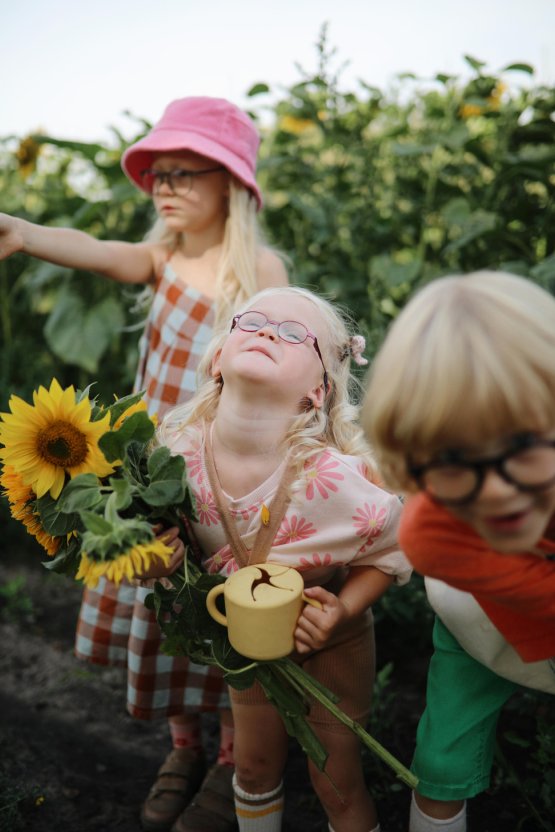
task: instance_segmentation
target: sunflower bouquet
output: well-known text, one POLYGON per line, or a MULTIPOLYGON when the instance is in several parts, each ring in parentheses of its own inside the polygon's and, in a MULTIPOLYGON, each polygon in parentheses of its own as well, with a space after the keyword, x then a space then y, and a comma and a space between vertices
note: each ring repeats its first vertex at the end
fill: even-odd
POLYGON ((142 394, 127 396, 105 408, 90 396, 90 387, 81 393, 70 387, 63 389, 54 378, 49 389, 41 386, 33 395, 33 405, 14 395, 9 400, 9 413, 0 414, 0 460, 2 464, 0 483, 9 502, 12 516, 22 522, 48 553, 49 559, 43 564, 52 570, 70 575, 90 586, 95 586, 102 575, 119 584, 123 578, 131 579, 157 561, 167 564, 172 550, 156 537, 154 528, 159 525, 179 525, 183 538, 188 537, 181 518, 193 515, 193 501, 187 485, 184 459, 172 456, 166 447, 150 449, 156 422, 148 416, 142 394))
MULTIPOLYGON (((188 544, 187 519, 195 516, 193 496, 188 488, 184 458, 154 444, 155 421, 148 416, 141 394, 126 396, 105 408, 90 396, 90 387, 80 393, 72 387, 63 390, 55 379, 48 390, 41 386, 33 395, 33 405, 14 395, 9 400, 10 413, 0 414, 0 485, 9 501, 12 516, 23 523, 50 556, 44 565, 94 587, 102 575, 116 583, 139 576, 157 561, 167 564, 172 550, 154 535, 157 526, 178 526, 183 543, 188 544)), ((348 726, 368 748, 393 769, 397 777, 413 789, 418 780, 405 767, 359 725, 338 708, 336 696, 289 658, 254 662, 235 651, 229 643, 226 628, 215 622, 206 609, 206 597, 212 586, 225 580, 221 575, 207 575, 187 554, 182 567, 162 583, 157 581, 144 603, 153 610, 165 636, 164 651, 174 655, 185 655, 197 663, 219 667, 229 685, 242 690, 258 681, 283 718, 285 727, 319 768, 324 770, 328 754, 306 719, 312 698, 317 700, 342 723, 348 726)))

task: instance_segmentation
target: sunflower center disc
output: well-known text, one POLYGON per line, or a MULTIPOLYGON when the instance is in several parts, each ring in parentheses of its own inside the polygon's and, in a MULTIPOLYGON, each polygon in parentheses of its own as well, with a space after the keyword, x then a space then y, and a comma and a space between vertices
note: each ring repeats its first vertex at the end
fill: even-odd
POLYGON ((87 443, 86 436, 72 424, 64 421, 54 421, 37 435, 37 448, 44 460, 56 466, 67 468, 75 467, 82 464, 86 460, 87 454, 87 443))

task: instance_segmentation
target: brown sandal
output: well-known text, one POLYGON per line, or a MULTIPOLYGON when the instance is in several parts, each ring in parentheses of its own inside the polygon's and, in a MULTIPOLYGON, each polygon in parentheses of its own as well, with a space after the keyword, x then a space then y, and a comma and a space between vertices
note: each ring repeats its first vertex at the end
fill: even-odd
POLYGON ((147 832, 168 832, 175 821, 189 804, 203 781, 206 770, 204 755, 187 748, 172 750, 158 771, 157 778, 146 799, 141 809, 141 826, 147 832))
POLYGON ((172 832, 235 832, 238 828, 236 817, 232 782, 234 767, 216 764, 210 768, 203 782, 194 799, 181 814, 172 828, 172 832))

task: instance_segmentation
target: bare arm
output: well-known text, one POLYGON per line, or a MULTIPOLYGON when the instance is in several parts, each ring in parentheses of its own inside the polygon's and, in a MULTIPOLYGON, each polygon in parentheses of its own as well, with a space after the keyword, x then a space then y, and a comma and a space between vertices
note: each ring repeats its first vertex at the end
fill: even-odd
POLYGON ((341 590, 337 596, 318 586, 305 589, 306 595, 321 602, 324 607, 320 610, 306 604, 299 618, 295 632, 295 647, 299 653, 306 653, 312 650, 322 649, 341 627, 362 615, 368 607, 377 601, 393 582, 393 576, 385 573, 372 566, 356 566, 350 568, 348 576, 341 590))
POLYGON ((4 214, 0 214, 0 260, 18 251, 65 267, 93 271, 119 282, 134 283, 145 283, 152 279, 159 247, 146 243, 135 244, 117 241, 99 241, 84 232, 73 229, 48 227, 35 224, 4 214))

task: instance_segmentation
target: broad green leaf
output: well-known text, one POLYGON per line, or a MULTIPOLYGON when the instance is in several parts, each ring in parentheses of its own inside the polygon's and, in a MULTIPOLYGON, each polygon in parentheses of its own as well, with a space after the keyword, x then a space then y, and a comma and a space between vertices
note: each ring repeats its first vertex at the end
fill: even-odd
POLYGON ((104 518, 99 515, 89 511, 81 511, 80 516, 87 531, 100 536, 106 536, 112 533, 113 527, 111 523, 107 522, 104 518))
POLYGON ((250 88, 247 92, 247 97, 253 97, 270 91, 270 87, 265 83, 258 83, 250 87, 250 88))
POLYGON ((47 341, 53 352, 67 363, 77 365, 92 373, 97 371, 99 362, 115 335, 119 333, 123 324, 123 316, 120 305, 112 298, 107 298, 89 309, 80 297, 70 291, 60 295, 56 304, 46 323, 44 332, 47 341))
POLYGON ((182 456, 171 454, 168 448, 164 447, 157 448, 149 457, 147 464, 148 472, 152 483, 165 480, 183 480, 185 472, 185 462, 182 456))
POLYGON ((117 401, 106 409, 110 414, 110 424, 113 425, 117 420, 128 408, 142 400, 144 396, 144 391, 142 391, 137 393, 128 395, 117 399, 117 401))
POLYGON ((127 446, 132 442, 136 442, 145 444, 151 439, 154 434, 155 429, 151 420, 145 411, 140 411, 133 414, 125 420, 119 429, 106 432, 100 439, 98 444, 104 455, 109 462, 124 458, 127 446))
POLYGON ((519 71, 524 72, 528 74, 533 75, 535 71, 533 66, 529 64, 525 63, 512 63, 502 68, 501 72, 508 71, 519 71))
POLYGON ((109 483, 113 490, 115 501, 115 507, 117 511, 121 511, 129 507, 132 501, 132 495, 130 483, 125 479, 120 479, 113 477, 109 478, 109 483))
POLYGON ((91 473, 79 475, 68 482, 64 488, 57 502, 57 507, 59 511, 66 514, 92 508, 102 502, 103 498, 100 488, 100 484, 97 476, 91 473))
POLYGON ((140 497, 149 505, 154 507, 167 505, 173 503, 180 503, 184 497, 184 483, 180 480, 163 480, 152 484, 145 488, 139 488, 140 497))
POLYGON ((61 537, 66 535, 79 528, 80 526, 78 515, 74 513, 70 514, 63 513, 59 511, 57 501, 53 500, 48 493, 36 501, 36 504, 39 514, 42 526, 47 533, 54 537, 61 537))

